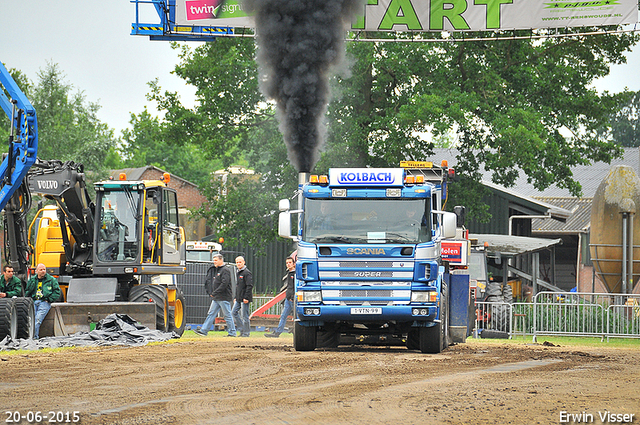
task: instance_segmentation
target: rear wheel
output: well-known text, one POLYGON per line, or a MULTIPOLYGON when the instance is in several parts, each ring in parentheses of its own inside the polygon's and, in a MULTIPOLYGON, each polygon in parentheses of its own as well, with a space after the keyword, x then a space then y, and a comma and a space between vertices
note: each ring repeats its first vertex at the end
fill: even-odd
POLYGON ((297 351, 311 351, 315 350, 317 341, 317 326, 302 326, 297 320, 294 324, 294 349, 297 351))
POLYGON ((168 325, 168 300, 167 291, 164 286, 156 285, 138 285, 133 287, 129 293, 129 302, 154 302, 156 306, 156 329, 166 333, 168 325))
POLYGON ((168 332, 174 332, 180 336, 184 333, 186 323, 185 316, 185 298, 182 292, 179 288, 176 288, 176 297, 174 306, 169 306, 168 321, 168 332))
POLYGON ((14 299, 1 298, 0 301, 0 340, 1 340, 8 336, 10 339, 15 341, 17 338, 17 316, 14 299))
POLYGON ((17 317, 17 338, 24 339, 33 339, 35 328, 35 311, 33 299, 29 298, 15 298, 15 305, 17 317))

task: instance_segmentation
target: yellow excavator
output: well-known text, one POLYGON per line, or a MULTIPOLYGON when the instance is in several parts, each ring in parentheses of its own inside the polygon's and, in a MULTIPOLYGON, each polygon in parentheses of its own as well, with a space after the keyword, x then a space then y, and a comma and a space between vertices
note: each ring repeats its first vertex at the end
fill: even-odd
MULTIPOLYGON (((25 281, 38 263, 43 263, 49 273, 58 279, 63 293, 62 299, 54 303, 40 329, 40 336, 63 335, 94 328, 97 322, 112 313, 126 314, 150 328, 183 334, 185 325, 184 296, 175 283, 175 275, 185 273, 185 234, 179 222, 177 195, 168 185, 169 175, 165 174, 162 180, 130 181, 122 174, 118 180, 108 180, 95 183, 95 203, 89 195, 83 165, 72 162, 37 160, 37 122, 35 110, 15 83, 4 66, 0 62, 0 105, 10 119, 9 151, 0 166, 0 208, 3 212, 5 239, 5 263, 13 267, 18 277, 25 281), (42 207, 27 227, 27 215, 31 208, 32 193, 54 201, 55 205, 42 207), (140 284, 142 275, 151 275, 150 283, 140 284)), ((14 299, 0 299, 0 339, 33 336, 33 306, 27 299, 19 297, 14 299)))

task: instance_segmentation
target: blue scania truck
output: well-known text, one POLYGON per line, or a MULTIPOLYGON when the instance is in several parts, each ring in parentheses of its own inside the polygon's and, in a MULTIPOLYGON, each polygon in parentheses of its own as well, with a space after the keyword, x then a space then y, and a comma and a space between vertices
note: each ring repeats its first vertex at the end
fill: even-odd
POLYGON ((447 181, 452 170, 444 165, 414 161, 401 163, 401 168, 370 169, 331 168, 327 176, 304 176, 300 178, 297 209, 292 210, 288 199, 280 201, 279 234, 297 240, 296 289, 294 332, 294 348, 298 351, 309 351, 319 347, 334 347, 340 344, 363 343, 367 344, 402 345, 428 353, 438 353, 448 346, 453 334, 455 341, 464 340, 468 334, 469 290, 466 262, 468 257, 468 241, 457 224, 457 214, 441 210, 447 195, 447 181))

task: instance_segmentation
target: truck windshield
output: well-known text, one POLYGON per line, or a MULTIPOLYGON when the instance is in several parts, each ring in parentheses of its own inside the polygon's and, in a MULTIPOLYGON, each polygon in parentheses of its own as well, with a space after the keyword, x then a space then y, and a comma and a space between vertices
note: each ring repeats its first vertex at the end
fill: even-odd
POLYGON ((103 193, 101 198, 97 253, 99 261, 107 262, 114 261, 134 261, 138 258, 139 246, 139 238, 138 217, 140 194, 129 190, 123 191, 108 191, 103 193))
POLYGON ((413 244, 427 241, 431 239, 429 202, 425 199, 387 199, 305 199, 303 231, 303 240, 313 243, 402 243, 413 244))

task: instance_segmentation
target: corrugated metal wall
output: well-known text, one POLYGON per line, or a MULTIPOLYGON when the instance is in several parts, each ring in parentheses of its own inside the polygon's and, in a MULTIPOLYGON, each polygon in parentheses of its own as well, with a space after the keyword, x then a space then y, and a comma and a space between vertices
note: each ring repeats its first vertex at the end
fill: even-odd
POLYGON ((247 267, 252 271, 254 279, 254 293, 259 294, 270 293, 272 294, 280 288, 282 284, 281 278, 286 273, 285 260, 295 248, 294 243, 287 241, 273 241, 265 247, 266 254, 257 256, 255 249, 247 245, 240 245, 233 247, 224 244, 222 252, 227 262, 235 263, 235 257, 241 255, 245 257, 247 267))
POLYGON ((466 227, 469 229, 470 233, 487 234, 508 234, 508 221, 509 217, 508 213, 509 209, 509 202, 507 199, 492 191, 490 196, 483 198, 483 200, 489 207, 489 211, 492 215, 492 218, 486 223, 481 223, 471 220, 466 223, 466 227))

